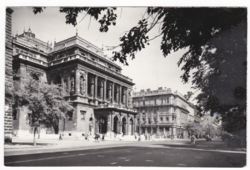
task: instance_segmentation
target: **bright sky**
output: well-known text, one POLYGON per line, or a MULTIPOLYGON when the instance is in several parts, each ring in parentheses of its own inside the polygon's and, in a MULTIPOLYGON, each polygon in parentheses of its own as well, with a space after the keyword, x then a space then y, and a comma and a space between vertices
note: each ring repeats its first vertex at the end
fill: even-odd
MULTIPOLYGON (((182 84, 180 77, 182 73, 181 69, 177 66, 177 62, 184 52, 184 50, 173 53, 165 58, 164 58, 160 49, 160 44, 161 38, 159 37, 151 42, 143 51, 137 53, 135 60, 129 60, 129 66, 124 66, 119 63, 118 64, 122 66, 122 73, 127 76, 133 79, 137 92, 141 89, 156 89, 159 87, 165 87, 180 91, 183 94, 190 90, 191 84, 182 84)), ((22 33, 24 29, 26 30, 30 27, 33 33, 35 33, 37 38, 46 42, 56 40, 57 42, 75 35, 76 33, 76 28, 71 25, 65 25, 65 13, 59 13, 59 8, 53 7, 46 8, 42 14, 33 15, 32 8, 22 7, 17 8, 15 7, 11 7, 14 11, 12 18, 12 31, 13 35, 22 33)), ((116 9, 118 17, 116 26, 111 26, 108 33, 101 33, 99 30, 99 23, 92 18, 91 21, 89 15, 84 18, 85 12, 78 16, 78 32, 79 36, 101 48, 102 44, 108 46, 115 46, 119 44, 119 37, 123 35, 124 32, 137 25, 138 22, 142 17, 146 9, 141 7, 134 7, 132 8, 125 7, 116 9)), ((159 28, 158 26, 149 34, 151 38, 159 34, 159 28)), ((109 56, 113 55, 109 52, 105 52, 109 56)))

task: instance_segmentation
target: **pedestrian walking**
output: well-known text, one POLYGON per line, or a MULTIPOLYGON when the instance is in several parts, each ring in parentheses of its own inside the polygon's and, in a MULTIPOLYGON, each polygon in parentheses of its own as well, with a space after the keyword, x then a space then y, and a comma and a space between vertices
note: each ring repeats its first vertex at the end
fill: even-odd
POLYGON ((137 139, 137 135, 135 133, 135 141, 137 139))
POLYGON ((195 139, 196 139, 194 135, 192 135, 191 138, 191 146, 195 146, 195 139))
POLYGON ((139 134, 138 141, 141 141, 141 136, 139 134))
POLYGON ((64 140, 62 138, 62 134, 59 134, 59 140, 64 140))
POLYGON ((95 135, 95 142, 98 142, 98 138, 101 136, 97 133, 95 135))
POLYGON ((85 140, 88 141, 89 141, 89 133, 87 133, 85 137, 85 140))
POLYGON ((102 141, 105 141, 105 135, 103 133, 102 137, 102 141))

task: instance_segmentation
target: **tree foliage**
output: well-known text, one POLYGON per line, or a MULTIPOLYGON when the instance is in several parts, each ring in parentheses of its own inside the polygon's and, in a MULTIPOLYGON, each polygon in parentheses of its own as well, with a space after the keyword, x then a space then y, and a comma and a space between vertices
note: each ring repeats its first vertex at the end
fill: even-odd
MULTIPOLYGON (((245 123, 236 122, 232 126, 229 122, 241 121, 246 119, 246 37, 247 8, 176 8, 148 7, 142 19, 138 21, 138 24, 132 28, 120 38, 119 50, 113 51, 113 60, 118 60, 122 63, 128 65, 127 60, 129 57, 134 59, 136 53, 144 49, 149 42, 158 37, 161 37, 161 43, 159 47, 165 57, 171 53, 183 49, 187 50, 184 55, 180 57, 178 64, 184 72, 180 79, 186 84, 192 77, 192 83, 194 88, 201 90, 201 92, 197 97, 199 113, 204 113, 208 112, 221 114, 223 123, 223 129, 229 131, 238 130, 242 128, 246 128, 245 123), (152 38, 148 36, 149 32, 155 27, 160 27, 160 34, 152 38), (232 112, 232 108, 237 111, 232 112)), ((60 12, 66 13, 66 23, 76 26, 76 16, 83 11, 97 20, 101 16, 99 22, 101 25, 100 32, 108 32, 108 26, 115 23, 116 19, 115 8, 61 8, 60 12), (101 12, 106 12, 106 15, 102 15, 101 12)), ((35 13, 43 11, 41 8, 34 8, 35 13)))
POLYGON ((18 109, 23 107, 27 107, 31 114, 30 115, 29 124, 32 126, 38 126, 43 125, 48 128, 53 126, 58 125, 60 119, 65 118, 65 113, 73 110, 73 108, 68 101, 65 101, 64 96, 64 92, 60 86, 56 85, 50 85, 44 82, 39 82, 28 75, 25 77, 16 77, 15 75, 16 80, 14 80, 13 86, 7 85, 5 89, 6 99, 10 105, 12 103, 13 109, 18 109))
MULTIPOLYGON (((108 7, 100 8, 82 7, 71 8, 67 7, 61 7, 59 11, 66 14, 65 19, 66 17, 66 24, 71 24, 74 26, 78 25, 77 24, 77 20, 78 14, 84 12, 88 15, 92 17, 100 23, 100 29, 98 29, 102 32, 106 32, 109 30, 109 26, 112 25, 116 25, 116 22, 117 14, 115 13, 116 9, 115 7, 106 8, 108 7)), ((33 10, 34 14, 42 13, 45 8, 39 7, 34 7, 33 10)))

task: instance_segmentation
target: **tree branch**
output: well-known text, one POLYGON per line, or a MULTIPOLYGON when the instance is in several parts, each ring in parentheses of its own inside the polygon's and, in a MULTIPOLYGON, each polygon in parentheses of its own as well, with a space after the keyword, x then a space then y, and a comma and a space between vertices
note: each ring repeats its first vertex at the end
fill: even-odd
POLYGON ((156 38, 162 35, 164 33, 162 33, 158 35, 153 38, 149 39, 148 42, 155 39, 156 38))

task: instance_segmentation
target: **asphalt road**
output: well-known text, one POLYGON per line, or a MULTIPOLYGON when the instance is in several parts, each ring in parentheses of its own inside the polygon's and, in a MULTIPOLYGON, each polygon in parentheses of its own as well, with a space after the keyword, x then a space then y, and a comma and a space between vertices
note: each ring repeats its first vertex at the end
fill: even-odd
POLYGON ((127 146, 120 146, 108 148, 85 150, 80 149, 76 151, 70 151, 47 153, 43 153, 31 154, 16 156, 5 156, 5 166, 138 166, 143 167, 147 166, 160 167, 242 167, 246 165, 246 153, 224 152, 202 149, 204 150, 197 150, 202 147, 195 148, 189 147, 181 148, 177 146, 173 147, 173 144, 170 148, 168 144, 151 142, 142 142, 135 145, 127 146))

